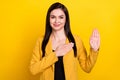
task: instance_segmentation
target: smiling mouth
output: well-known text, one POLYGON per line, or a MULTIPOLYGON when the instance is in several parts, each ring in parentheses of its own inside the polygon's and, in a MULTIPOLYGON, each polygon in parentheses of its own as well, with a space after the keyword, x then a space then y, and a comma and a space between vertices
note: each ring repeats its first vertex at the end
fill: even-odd
POLYGON ((61 25, 59 24, 52 24, 56 27, 59 27, 61 25))

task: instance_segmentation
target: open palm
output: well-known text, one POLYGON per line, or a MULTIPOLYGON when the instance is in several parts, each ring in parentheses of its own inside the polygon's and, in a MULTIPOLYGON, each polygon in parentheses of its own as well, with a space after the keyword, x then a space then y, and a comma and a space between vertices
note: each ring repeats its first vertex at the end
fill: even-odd
POLYGON ((93 50, 96 51, 99 49, 100 45, 100 35, 97 29, 94 29, 90 38, 90 45, 93 50))

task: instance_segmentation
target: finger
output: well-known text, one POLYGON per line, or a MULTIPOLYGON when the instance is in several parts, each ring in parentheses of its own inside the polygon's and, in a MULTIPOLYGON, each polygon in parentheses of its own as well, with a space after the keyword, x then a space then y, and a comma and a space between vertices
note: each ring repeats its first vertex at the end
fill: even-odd
POLYGON ((93 32, 92 36, 96 38, 100 36, 99 33, 100 32, 96 29, 94 29, 93 32))
POLYGON ((72 49, 73 45, 74 47, 74 43, 71 42, 67 44, 66 43, 65 48, 69 50, 72 49))
POLYGON ((71 47, 74 47, 74 43, 70 42, 71 47))
POLYGON ((97 29, 94 29, 93 34, 94 37, 98 36, 97 35, 97 29))
POLYGON ((67 52, 71 50, 72 48, 71 43, 69 46, 68 44, 65 48, 65 49, 67 52))

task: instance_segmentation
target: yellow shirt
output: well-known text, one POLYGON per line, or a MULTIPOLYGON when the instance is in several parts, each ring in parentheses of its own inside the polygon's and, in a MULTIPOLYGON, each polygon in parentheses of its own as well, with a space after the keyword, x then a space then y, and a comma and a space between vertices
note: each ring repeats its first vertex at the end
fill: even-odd
MULTIPOLYGON (((77 52, 77 57, 74 57, 74 52, 73 50, 69 51, 65 56, 64 54, 63 60, 64 68, 65 76, 66 80, 78 80, 77 67, 77 63, 78 61, 82 69, 86 72, 90 72, 94 65, 96 61, 98 53, 98 51, 94 51, 91 49, 90 48, 90 53, 88 57, 84 46, 81 40, 78 36, 74 36, 76 42, 77 52)), ((58 62, 58 59, 55 53, 53 52, 52 51, 52 45, 51 40, 49 40, 47 45, 46 48, 46 53, 44 57, 42 57, 42 53, 41 46, 43 38, 39 38, 37 41, 36 45, 33 51, 32 58, 30 62, 30 70, 33 75, 38 74, 38 72, 40 76, 40 80, 54 80, 54 65, 57 60, 58 62)), ((68 39, 66 42, 67 43, 69 43, 68 39)))

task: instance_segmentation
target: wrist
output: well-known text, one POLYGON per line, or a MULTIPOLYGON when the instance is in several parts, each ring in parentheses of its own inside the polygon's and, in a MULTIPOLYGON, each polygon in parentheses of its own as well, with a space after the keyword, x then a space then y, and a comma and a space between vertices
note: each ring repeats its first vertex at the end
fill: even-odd
POLYGON ((99 51, 99 48, 93 48, 91 47, 92 50, 96 52, 99 51))
POLYGON ((56 50, 52 50, 52 52, 54 52, 58 58, 58 56, 56 50))

